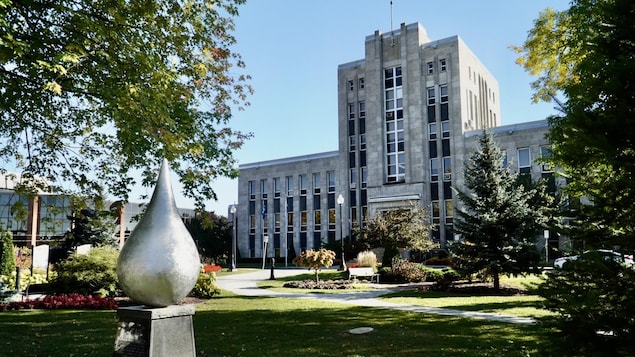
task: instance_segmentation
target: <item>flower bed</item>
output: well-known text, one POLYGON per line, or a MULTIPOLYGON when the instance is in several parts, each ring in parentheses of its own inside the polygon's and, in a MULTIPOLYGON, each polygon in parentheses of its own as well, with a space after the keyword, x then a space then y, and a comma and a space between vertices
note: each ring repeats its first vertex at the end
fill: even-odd
POLYGON ((304 280, 302 281, 293 281, 285 283, 282 287, 288 288, 311 289, 329 290, 342 289, 348 289, 353 287, 352 281, 340 280, 333 280, 321 281, 317 282, 314 280, 304 280))
POLYGON ((90 296, 78 294, 64 294, 60 295, 47 296, 43 298, 32 300, 27 300, 19 302, 11 302, 7 304, 0 304, 0 311, 7 311, 29 309, 80 309, 103 310, 112 310, 117 309, 118 306, 116 302, 113 298, 104 298, 97 296, 90 296))
POLYGON ((222 267, 218 265, 212 264, 206 264, 205 266, 204 264, 203 271, 206 273, 214 272, 218 272, 222 270, 222 267))

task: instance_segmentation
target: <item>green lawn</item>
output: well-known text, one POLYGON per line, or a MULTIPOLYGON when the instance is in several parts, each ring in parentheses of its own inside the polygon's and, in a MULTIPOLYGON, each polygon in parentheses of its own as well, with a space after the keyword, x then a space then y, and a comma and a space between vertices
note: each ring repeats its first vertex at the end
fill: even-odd
MULTIPOLYGON (((347 305, 314 300, 236 296, 224 290, 221 295, 197 306, 194 318, 196 345, 200 356, 421 356, 431 353, 444 356, 523 356, 549 354, 548 329, 540 325, 518 325, 480 320, 347 305), (375 330, 363 335, 349 334, 351 328, 370 326, 375 330)), ((112 354, 117 324, 115 311, 53 311, 35 310, 0 313, 0 340, 3 344, 0 355, 15 356, 107 356, 112 354)), ((475 311, 494 312, 524 316, 541 317, 537 314, 517 311, 528 308, 534 309, 537 297, 463 297, 434 295, 429 292, 404 292, 386 297, 392 302, 404 302, 417 305, 436 306, 475 311)), ((279 280, 295 280, 297 276, 279 280)), ((339 272, 329 271, 325 276, 339 272)))

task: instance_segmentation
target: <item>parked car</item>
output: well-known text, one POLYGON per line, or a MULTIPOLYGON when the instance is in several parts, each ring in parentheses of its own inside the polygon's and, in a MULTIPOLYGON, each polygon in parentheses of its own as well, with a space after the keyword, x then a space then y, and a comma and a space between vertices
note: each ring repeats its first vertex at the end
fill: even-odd
MULTIPOLYGON (((623 263, 630 266, 634 265, 633 255, 625 255, 619 252, 614 251, 610 250, 601 249, 593 251, 589 250, 582 253, 582 255, 588 254, 593 252, 598 253, 606 260, 614 260, 612 261, 623 263)), ((566 262, 567 262, 579 259, 579 255, 574 255, 555 259, 554 264, 554 268, 562 268, 566 262)))

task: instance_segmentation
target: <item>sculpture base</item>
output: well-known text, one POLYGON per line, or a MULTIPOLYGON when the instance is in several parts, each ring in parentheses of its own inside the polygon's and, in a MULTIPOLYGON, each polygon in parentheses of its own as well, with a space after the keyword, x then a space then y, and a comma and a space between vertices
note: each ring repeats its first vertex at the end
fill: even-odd
POLYGON ((145 356, 149 357, 166 356, 196 356, 192 315, 196 312, 193 305, 174 305, 163 308, 150 308, 143 306, 124 307, 117 310, 119 321, 113 356, 120 357, 145 356))

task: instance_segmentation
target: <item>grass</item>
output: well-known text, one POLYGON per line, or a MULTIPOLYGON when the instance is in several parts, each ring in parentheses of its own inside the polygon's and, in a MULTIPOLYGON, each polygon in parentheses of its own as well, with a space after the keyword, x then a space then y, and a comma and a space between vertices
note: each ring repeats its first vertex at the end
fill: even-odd
POLYGON ((196 349, 208 356, 397 356, 420 356, 429 353, 446 356, 519 356, 534 355, 548 348, 544 341, 549 331, 537 325, 516 325, 486 321, 364 307, 354 307, 320 301, 277 298, 223 296, 198 306, 195 318, 196 349), (373 327, 374 331, 364 335, 351 335, 348 330, 363 326, 373 327))
MULTIPOLYGON (((550 348, 547 336, 552 332, 541 325, 517 325, 489 321, 347 305, 315 300, 237 296, 223 290, 221 295, 197 306, 194 318, 196 346, 200 356, 389 356, 419 356, 431 353, 446 356, 523 356, 549 354, 550 348), (348 330, 363 326, 373 327, 374 331, 363 335, 351 335, 348 330)), ((0 313, 0 341, 4 341, 0 355, 21 356, 107 356, 112 354, 117 326, 116 311, 51 311, 35 310, 0 313)), ((476 297, 436 296, 416 297, 404 292, 402 296, 393 295, 388 299, 410 299, 408 304, 423 300, 448 307, 472 310, 500 312, 503 305, 506 309, 532 306, 536 301, 501 300, 497 297, 476 297)))
MULTIPOLYGON (((456 293, 449 293, 433 291, 403 291, 382 296, 379 298, 395 303, 429 307, 445 308, 468 311, 477 311, 507 315, 525 317, 540 318, 553 316, 553 313, 541 308, 541 304, 544 299, 536 295, 514 295, 510 296, 504 295, 469 296, 464 294, 456 293)), ((501 283, 507 286, 522 289, 533 288, 541 282, 540 276, 531 275, 524 277, 510 277, 506 276, 501 279, 501 283)))

